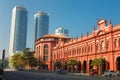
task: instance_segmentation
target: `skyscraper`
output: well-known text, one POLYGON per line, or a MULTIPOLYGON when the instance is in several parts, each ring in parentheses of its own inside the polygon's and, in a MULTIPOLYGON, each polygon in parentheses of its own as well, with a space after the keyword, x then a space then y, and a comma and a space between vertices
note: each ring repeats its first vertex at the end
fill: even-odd
POLYGON ((10 56, 11 56, 16 53, 23 51, 26 47, 27 32, 27 25, 28 13, 26 9, 22 6, 15 6, 15 7, 12 12, 12 17, 11 28, 10 41, 9 52, 10 56))
POLYGON ((66 29, 62 27, 60 27, 56 29, 55 32, 56 35, 61 35, 68 36, 69 31, 66 29))
POLYGON ((34 22, 35 30, 35 40, 46 34, 48 34, 49 30, 49 15, 46 13, 42 11, 37 12, 34 16, 35 24, 34 22))

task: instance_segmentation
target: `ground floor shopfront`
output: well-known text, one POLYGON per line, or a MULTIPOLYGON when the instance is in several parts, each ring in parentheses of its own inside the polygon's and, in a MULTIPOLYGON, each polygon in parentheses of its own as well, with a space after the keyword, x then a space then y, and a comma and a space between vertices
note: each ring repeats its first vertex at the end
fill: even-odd
MULTIPOLYGON (((118 71, 120 71, 120 51, 117 52, 103 53, 98 54, 94 55, 91 54, 90 56, 85 55, 87 56, 83 56, 71 57, 74 58, 77 62, 78 60, 79 64, 74 66, 73 72, 74 70, 74 72, 83 73, 90 73, 91 68, 92 69, 97 69, 95 67, 91 66, 92 61, 96 58, 104 58, 105 60, 105 61, 102 65, 102 72, 109 70, 118 71)), ((71 68, 67 66, 67 63, 70 58, 62 58, 64 59, 59 59, 62 63, 62 69, 64 69, 68 71, 71 71, 71 68)), ((54 66, 54 64, 57 60, 53 61, 52 61, 51 65, 52 63, 52 70, 54 71, 58 69, 54 66)))

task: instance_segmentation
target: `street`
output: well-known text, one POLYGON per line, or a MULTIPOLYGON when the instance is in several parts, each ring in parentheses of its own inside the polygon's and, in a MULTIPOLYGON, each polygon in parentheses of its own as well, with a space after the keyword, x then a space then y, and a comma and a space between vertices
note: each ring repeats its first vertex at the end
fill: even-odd
POLYGON ((36 72, 32 72, 18 71, 5 71, 4 76, 4 80, 120 80, 120 77, 106 77, 108 78, 104 77, 99 77, 95 76, 97 77, 89 76, 84 76, 78 75, 80 76, 66 75, 58 75, 55 73, 48 73, 36 72))

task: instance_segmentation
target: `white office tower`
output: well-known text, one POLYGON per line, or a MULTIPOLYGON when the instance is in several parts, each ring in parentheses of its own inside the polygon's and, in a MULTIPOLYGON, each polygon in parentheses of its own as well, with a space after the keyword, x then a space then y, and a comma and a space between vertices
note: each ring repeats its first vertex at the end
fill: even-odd
POLYGON ((15 7, 12 12, 12 16, 11 29, 10 39, 9 52, 10 57, 11 56, 15 54, 16 53, 18 53, 24 50, 26 47, 27 32, 27 25, 28 13, 26 9, 22 6, 15 6, 15 7))
POLYGON ((60 27, 56 29, 55 32, 56 35, 61 35, 68 36, 69 31, 68 30, 63 28, 64 27, 60 27))

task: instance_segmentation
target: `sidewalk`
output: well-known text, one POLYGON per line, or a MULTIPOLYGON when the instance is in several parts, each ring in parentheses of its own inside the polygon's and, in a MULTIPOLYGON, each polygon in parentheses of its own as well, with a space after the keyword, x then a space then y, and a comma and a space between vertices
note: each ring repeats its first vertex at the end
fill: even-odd
POLYGON ((83 73, 68 73, 68 75, 79 76, 89 76, 89 74, 83 73))

